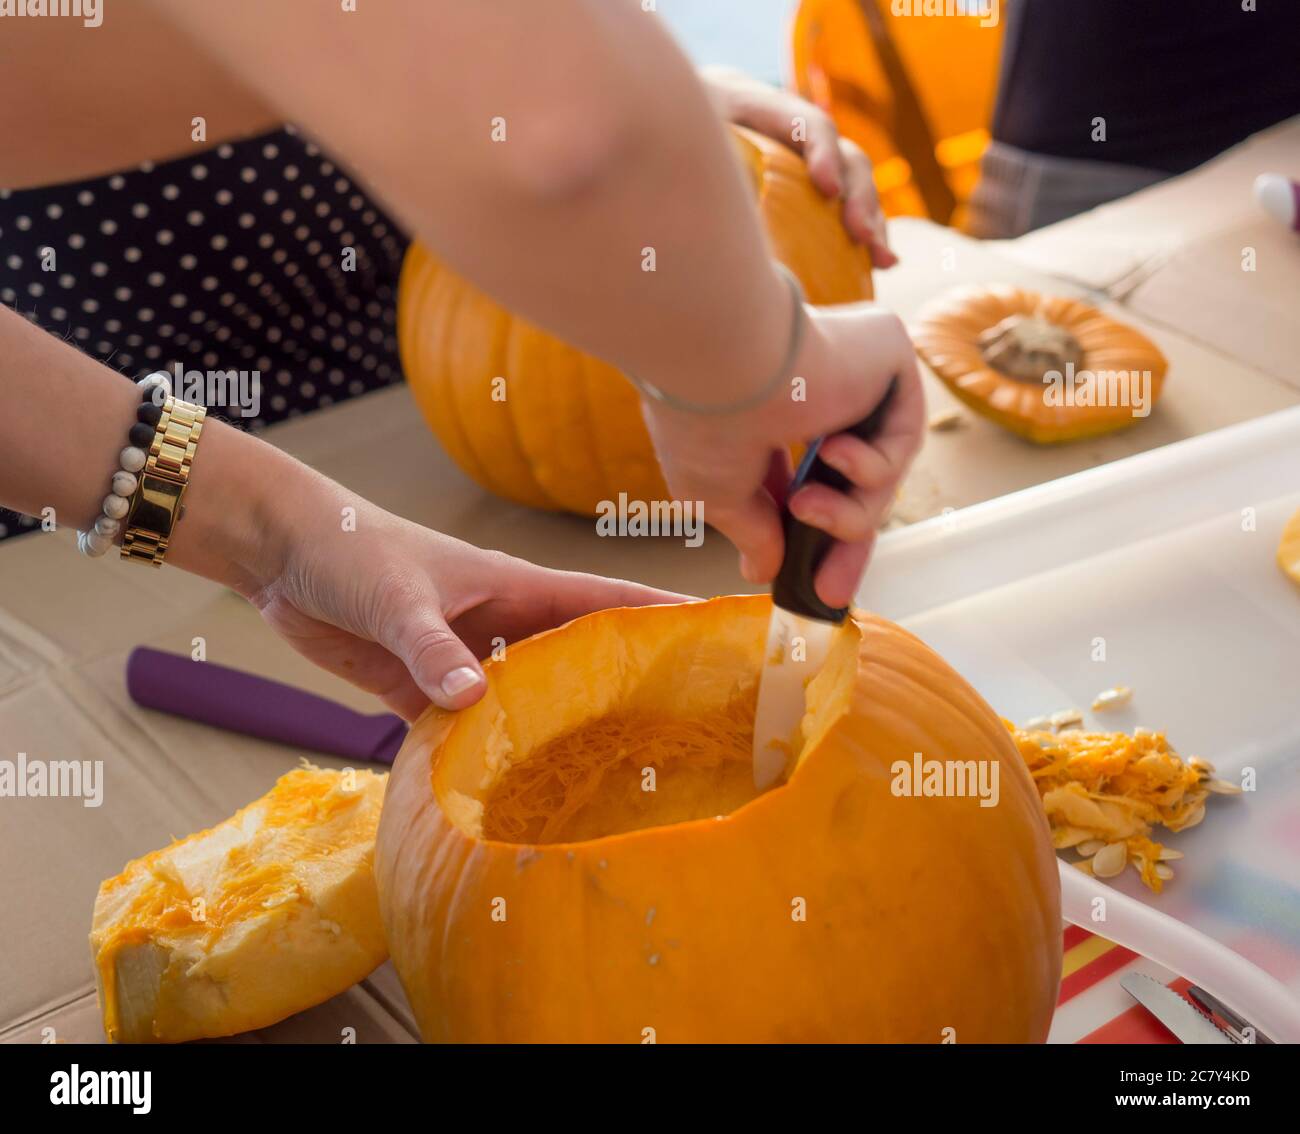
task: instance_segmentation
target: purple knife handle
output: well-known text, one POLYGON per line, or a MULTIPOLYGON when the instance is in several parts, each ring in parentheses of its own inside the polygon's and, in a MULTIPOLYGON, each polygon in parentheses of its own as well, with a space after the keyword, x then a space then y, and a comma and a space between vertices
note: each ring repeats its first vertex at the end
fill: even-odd
POLYGON ((129 696, 142 706, 247 735, 342 757, 391 764, 407 733, 406 721, 392 713, 365 715, 330 700, 279 682, 206 661, 202 662, 146 647, 137 647, 128 658, 126 678, 129 696))

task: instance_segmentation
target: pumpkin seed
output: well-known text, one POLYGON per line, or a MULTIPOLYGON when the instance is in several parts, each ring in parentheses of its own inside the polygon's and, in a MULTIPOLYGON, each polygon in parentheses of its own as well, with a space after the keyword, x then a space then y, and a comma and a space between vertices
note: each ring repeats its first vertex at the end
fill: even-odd
POLYGON ((1089 831, 1069 826, 1054 828, 1052 832, 1052 839, 1055 849, 1064 849, 1076 846, 1091 837, 1089 831))
POLYGON ((1079 853, 1088 857, 1094 856, 1102 850, 1107 845, 1104 839, 1090 839, 1078 844, 1077 849, 1079 853))
POLYGON ((1184 818, 1175 824, 1166 824, 1171 830, 1182 831, 1198 825, 1205 817, 1205 804, 1201 801, 1187 811, 1184 818))
POLYGON ((1050 718, 1046 716, 1038 716, 1025 723, 1021 728, 1025 731, 1050 731, 1052 727, 1050 718))
POLYGON ((1204 774, 1212 774, 1216 772, 1215 766, 1208 761, 1200 757, 1191 757, 1188 762, 1191 767, 1204 774))
POLYGON ((1081 726, 1083 722, 1083 713, 1077 709, 1068 709, 1052 714, 1049 720, 1053 729, 1058 732, 1081 726))
POLYGON ((1128 854, 1126 843, 1120 842, 1114 842, 1107 845, 1091 859, 1092 871, 1095 876, 1101 878, 1107 878, 1119 875, 1127 864, 1128 854))
POLYGON ((1101 691, 1093 701, 1091 707, 1095 711, 1103 711, 1118 707, 1128 703, 1132 698, 1133 693, 1132 689, 1126 686, 1117 686, 1101 691))
POLYGON ((964 421, 966 417, 956 408, 936 413, 929 418, 928 425, 930 430, 936 432, 946 432, 955 431, 964 421))
POLYGON ((1157 877, 1167 881, 1174 877, 1174 873, 1173 869, 1161 863, 1157 863, 1154 871, 1157 877))
POLYGON ((1167 861, 1178 860, 1184 858, 1184 852, 1163 846, 1158 857, 1160 861, 1167 861))
POLYGON ((1220 779, 1209 779, 1204 785, 1210 792, 1223 795, 1233 795, 1242 794, 1243 790, 1240 786, 1220 779))

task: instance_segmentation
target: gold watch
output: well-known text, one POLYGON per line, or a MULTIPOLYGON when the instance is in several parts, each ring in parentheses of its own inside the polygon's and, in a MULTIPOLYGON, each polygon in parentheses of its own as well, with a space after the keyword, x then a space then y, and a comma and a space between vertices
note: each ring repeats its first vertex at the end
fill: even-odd
POLYGON ((183 496, 206 415, 206 408, 169 396, 163 404, 162 411, 132 498, 120 558, 162 566, 175 525, 183 514, 183 496))

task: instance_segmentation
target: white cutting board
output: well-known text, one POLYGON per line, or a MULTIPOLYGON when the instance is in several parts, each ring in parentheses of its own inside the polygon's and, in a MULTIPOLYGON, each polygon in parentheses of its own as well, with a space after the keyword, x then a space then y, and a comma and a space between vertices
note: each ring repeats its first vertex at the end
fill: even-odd
POLYGON ((1184 756, 1201 755, 1215 764, 1220 778, 1236 782, 1245 766, 1255 768, 1258 790, 1235 797, 1211 796, 1203 824, 1178 836, 1159 830, 1155 838, 1186 853, 1162 895, 1153 895, 1130 869, 1112 885, 1220 940, 1293 989, 1300 990, 1300 589, 1281 574, 1274 557, 1283 524, 1300 506, 1300 407, 1135 456, 885 534, 858 597, 859 604, 900 622, 947 658, 1003 716, 1018 722, 1063 708, 1083 708, 1088 727, 1131 730, 1139 725, 1161 730, 1184 756), (1135 697, 1125 709, 1095 714, 1088 708, 1098 692, 1115 684, 1132 686, 1135 697), (1093 661, 1095 639, 1105 639, 1105 661, 1093 661))

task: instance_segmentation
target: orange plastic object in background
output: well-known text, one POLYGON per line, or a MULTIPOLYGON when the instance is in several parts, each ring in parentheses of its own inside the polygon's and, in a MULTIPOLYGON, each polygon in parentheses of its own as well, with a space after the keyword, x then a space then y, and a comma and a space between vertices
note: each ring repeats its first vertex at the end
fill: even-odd
POLYGON ((1005 4, 993 0, 997 21, 987 27, 979 15, 945 15, 949 10, 990 10, 987 4, 964 3, 960 0, 800 0, 791 31, 791 72, 796 90, 831 114, 842 134, 860 144, 873 161, 877 186, 885 214, 923 216, 959 227, 978 174, 978 161, 988 142, 997 83, 1005 4))

